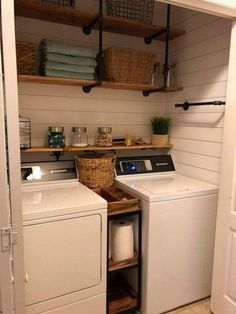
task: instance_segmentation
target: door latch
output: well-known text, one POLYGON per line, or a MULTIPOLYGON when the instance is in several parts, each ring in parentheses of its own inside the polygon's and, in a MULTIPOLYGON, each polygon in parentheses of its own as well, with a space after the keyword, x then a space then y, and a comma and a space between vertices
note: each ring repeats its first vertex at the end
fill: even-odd
POLYGON ((9 252, 11 251, 11 247, 15 244, 17 244, 17 232, 13 232, 12 228, 10 227, 8 228, 2 228, 1 231, 1 248, 2 252, 9 252))

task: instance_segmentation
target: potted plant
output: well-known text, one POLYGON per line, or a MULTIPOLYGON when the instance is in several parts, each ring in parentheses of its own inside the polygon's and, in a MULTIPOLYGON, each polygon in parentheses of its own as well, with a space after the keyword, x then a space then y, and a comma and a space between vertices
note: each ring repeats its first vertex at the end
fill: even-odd
POLYGON ((152 143, 153 145, 162 146, 168 145, 168 133, 170 122, 170 118, 168 117, 158 116, 151 118, 152 129, 153 127, 152 143))

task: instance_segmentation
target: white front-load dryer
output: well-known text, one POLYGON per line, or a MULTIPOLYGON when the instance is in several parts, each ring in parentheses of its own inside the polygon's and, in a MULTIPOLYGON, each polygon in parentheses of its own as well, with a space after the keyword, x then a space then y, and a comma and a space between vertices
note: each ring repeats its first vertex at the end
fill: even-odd
MULTIPOLYGON (((71 314, 75 313, 86 314, 106 314, 106 266, 107 206, 106 201, 76 180, 70 180, 54 181, 22 184, 22 193, 23 225, 24 246, 25 290, 26 314, 42 313, 46 314, 71 314)), ((55 171, 57 178, 61 170, 68 168, 61 165, 51 163, 48 168, 55 171)))

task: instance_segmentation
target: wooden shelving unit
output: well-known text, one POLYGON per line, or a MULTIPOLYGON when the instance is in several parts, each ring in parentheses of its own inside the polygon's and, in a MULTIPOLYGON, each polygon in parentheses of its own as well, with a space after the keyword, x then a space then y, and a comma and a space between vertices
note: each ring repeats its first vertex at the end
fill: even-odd
MULTIPOLYGON (((90 80, 68 79, 70 78, 48 77, 41 76, 23 75, 18 75, 18 81, 20 82, 24 82, 40 84, 60 85, 69 86, 86 86, 97 83, 95 82, 97 81, 90 80)), ((136 90, 141 91, 145 90, 150 91, 160 88, 160 86, 156 86, 141 84, 130 84, 126 83, 110 82, 104 81, 98 88, 114 89, 131 90, 136 90)), ((183 89, 181 88, 172 88, 174 87, 170 88, 162 92, 173 92, 180 91, 183 89)))
MULTIPOLYGON (((97 17, 97 13, 93 13, 85 11, 82 11, 68 7, 56 5, 48 3, 44 3, 38 0, 15 0, 15 10, 16 16, 26 17, 36 19, 57 23, 81 27, 83 27, 87 25, 97 17)), ((157 33, 163 33, 155 39, 165 41, 165 35, 163 32, 165 31, 165 27, 161 26, 157 26, 138 23, 118 18, 108 16, 104 16, 103 21, 104 27, 104 31, 132 36, 141 37, 145 38, 157 33)), ((173 39, 184 34, 185 31, 178 29, 170 29, 170 39, 173 39)), ((98 30, 98 23, 93 27, 98 30)))
POLYGON ((120 145, 114 145, 110 147, 100 147, 92 145, 90 145, 86 147, 71 147, 59 148, 39 147, 33 147, 25 149, 21 149, 21 152, 26 153, 41 153, 62 152, 76 152, 93 151, 97 151, 118 150, 123 150, 144 149, 158 149, 167 148, 171 149, 172 145, 160 146, 158 146, 150 144, 145 144, 141 145, 130 146, 120 145))

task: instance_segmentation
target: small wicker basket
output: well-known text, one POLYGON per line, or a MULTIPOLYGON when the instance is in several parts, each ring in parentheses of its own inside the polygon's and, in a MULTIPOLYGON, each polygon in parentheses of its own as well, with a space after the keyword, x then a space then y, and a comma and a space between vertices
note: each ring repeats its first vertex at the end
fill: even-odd
POLYGON ((32 43, 21 41, 17 41, 16 44, 17 64, 17 70, 18 74, 33 75, 35 75, 36 71, 36 48, 34 43, 32 43))
POLYGON ((77 175, 80 182, 90 188, 108 187, 113 185, 114 179, 114 172, 116 156, 112 154, 97 154, 92 156, 83 156, 75 158, 76 163, 77 175))
POLYGON ((123 48, 116 48, 112 47, 108 48, 104 51, 104 69, 105 79, 109 81, 127 83, 134 83, 145 84, 150 80, 153 70, 156 59, 155 54, 139 51, 133 49, 123 48))

